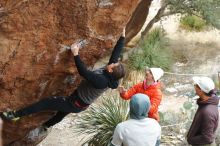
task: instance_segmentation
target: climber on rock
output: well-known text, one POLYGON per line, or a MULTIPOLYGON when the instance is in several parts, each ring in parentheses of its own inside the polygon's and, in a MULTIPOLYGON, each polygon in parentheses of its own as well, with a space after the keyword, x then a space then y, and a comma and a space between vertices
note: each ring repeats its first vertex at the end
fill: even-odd
POLYGON ((109 88, 114 89, 118 88, 119 80, 124 77, 125 73, 125 68, 118 60, 124 46, 125 32, 124 28, 122 35, 115 46, 111 56, 107 65, 106 66, 93 71, 88 70, 82 61, 78 53, 80 46, 79 44, 71 44, 71 51, 74 56, 75 64, 80 75, 84 78, 81 82, 77 89, 69 96, 53 96, 39 101, 29 106, 19 110, 6 112, 1 113, 1 117, 4 119, 16 121, 22 117, 35 113, 46 110, 50 110, 57 111, 56 115, 43 124, 43 127, 47 128, 54 125, 59 122, 67 115, 70 113, 78 113, 86 110, 89 106, 91 104, 109 88))

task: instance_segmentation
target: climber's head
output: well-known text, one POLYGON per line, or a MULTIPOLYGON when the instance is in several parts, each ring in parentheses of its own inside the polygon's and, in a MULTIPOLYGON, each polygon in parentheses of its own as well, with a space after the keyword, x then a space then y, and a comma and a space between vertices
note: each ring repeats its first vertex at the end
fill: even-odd
POLYGON ((115 79, 120 79, 124 77, 126 72, 124 67, 123 64, 118 62, 119 63, 112 63, 108 65, 107 64, 106 70, 113 75, 115 79))

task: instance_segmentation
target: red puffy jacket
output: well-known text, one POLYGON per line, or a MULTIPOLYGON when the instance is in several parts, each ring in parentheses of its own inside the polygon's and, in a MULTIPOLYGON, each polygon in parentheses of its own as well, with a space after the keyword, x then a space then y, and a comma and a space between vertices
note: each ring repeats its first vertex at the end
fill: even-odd
POLYGON ((156 120, 159 121, 159 119, 158 106, 159 106, 162 99, 162 97, 161 86, 159 82, 157 82, 147 87, 145 86, 145 82, 142 82, 135 85, 127 91, 120 94, 120 95, 123 99, 127 100, 131 99, 131 97, 135 94, 139 93, 146 94, 148 96, 149 96, 151 104, 150 110, 147 117, 152 118, 156 120))

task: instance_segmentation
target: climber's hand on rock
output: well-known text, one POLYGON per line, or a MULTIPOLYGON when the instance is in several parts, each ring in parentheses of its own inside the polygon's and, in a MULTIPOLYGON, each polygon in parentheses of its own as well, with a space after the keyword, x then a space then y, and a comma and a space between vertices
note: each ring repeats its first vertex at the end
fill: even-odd
POLYGON ((81 47, 77 44, 72 44, 71 47, 71 51, 75 57, 76 56, 77 56, 80 48, 81 47))

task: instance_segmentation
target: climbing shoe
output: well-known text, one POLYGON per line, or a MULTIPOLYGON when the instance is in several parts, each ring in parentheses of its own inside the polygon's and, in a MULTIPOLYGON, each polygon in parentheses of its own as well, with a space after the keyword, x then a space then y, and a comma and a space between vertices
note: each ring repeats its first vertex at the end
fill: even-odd
POLYGON ((7 112, 2 112, 1 115, 2 118, 8 120, 16 121, 20 119, 20 117, 15 116, 15 111, 11 111, 7 112))

